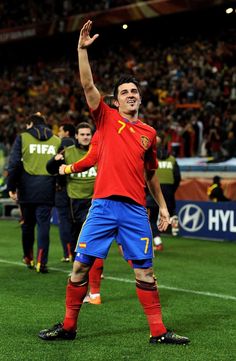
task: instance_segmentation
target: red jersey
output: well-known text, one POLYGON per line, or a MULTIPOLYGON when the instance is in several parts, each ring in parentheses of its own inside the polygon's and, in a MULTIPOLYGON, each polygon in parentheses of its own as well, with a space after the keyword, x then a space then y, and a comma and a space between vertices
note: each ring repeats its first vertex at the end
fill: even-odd
POLYGON ((85 156, 78 161, 72 164, 72 168, 73 172, 81 172, 85 171, 90 168, 96 164, 97 164, 97 159, 98 149, 97 151, 98 143, 98 133, 97 130, 92 138, 90 146, 88 151, 85 156))
POLYGON ((133 123, 122 117, 116 109, 111 108, 101 100, 97 110, 91 111, 99 134, 98 147, 98 171, 95 183, 94 195, 93 198, 106 198, 113 195, 127 197, 144 206, 146 205, 145 196, 145 188, 144 169, 153 170, 157 169, 156 148, 156 133, 155 129, 143 123, 139 120, 133 123))

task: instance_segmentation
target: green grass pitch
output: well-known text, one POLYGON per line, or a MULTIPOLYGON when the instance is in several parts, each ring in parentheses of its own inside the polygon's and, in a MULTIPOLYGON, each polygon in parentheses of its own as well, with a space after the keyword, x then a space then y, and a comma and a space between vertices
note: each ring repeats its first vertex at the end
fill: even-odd
POLYGON ((116 244, 113 245, 105 264, 104 272, 105 278, 102 282, 102 306, 83 305, 79 320, 78 334, 75 341, 44 342, 37 337, 38 331, 62 320, 64 313, 65 284, 72 265, 60 263, 62 253, 57 227, 52 227, 49 261, 50 274, 39 274, 26 268, 22 263, 22 256, 20 227, 17 221, 0 220, 0 227, 0 357, 1 361, 145 361, 236 361, 236 312, 235 261, 236 243, 225 243, 167 237, 164 238, 164 251, 155 258, 154 266, 158 281, 164 321, 167 327, 189 337, 191 341, 190 346, 156 345, 148 345, 149 333, 145 317, 136 297, 133 271, 119 255, 116 244))

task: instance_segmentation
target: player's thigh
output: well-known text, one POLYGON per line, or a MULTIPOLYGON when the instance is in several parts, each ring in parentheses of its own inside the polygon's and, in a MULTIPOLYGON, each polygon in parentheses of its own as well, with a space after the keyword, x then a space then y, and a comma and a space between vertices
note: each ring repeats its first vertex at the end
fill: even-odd
POLYGON ((128 207, 127 216, 123 220, 119 228, 117 239, 118 244, 121 244, 125 259, 131 259, 136 260, 149 259, 153 257, 152 241, 152 233, 150 225, 146 208, 137 206, 128 207))
POLYGON ((100 258, 106 258, 112 242, 116 236, 117 230, 117 221, 113 215, 107 212, 106 206, 106 202, 102 202, 102 200, 94 200, 92 206, 90 209, 87 217, 80 232, 77 244, 76 251, 82 253, 94 256, 100 258))

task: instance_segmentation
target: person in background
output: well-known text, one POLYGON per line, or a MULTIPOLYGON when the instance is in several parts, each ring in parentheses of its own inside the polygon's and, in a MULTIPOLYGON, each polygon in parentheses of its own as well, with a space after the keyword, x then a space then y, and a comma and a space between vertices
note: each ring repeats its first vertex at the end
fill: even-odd
POLYGON ((212 185, 208 187, 207 194, 210 200, 214 202, 221 202, 230 201, 230 199, 225 196, 222 187, 221 182, 221 178, 218 176, 214 176, 212 185))
MULTIPOLYGON (((61 260, 62 262, 66 262, 73 261, 73 255, 71 250, 72 236, 72 224, 70 214, 70 201, 67 193, 66 186, 66 177, 58 176, 57 175, 56 180, 55 207, 57 211, 58 217, 58 223, 60 238, 63 250, 63 256, 61 260)), ((59 126, 58 136, 61 140, 61 145, 58 151, 60 155, 60 153, 67 147, 75 144, 75 128, 73 124, 68 123, 64 123, 59 126)), ((58 154, 55 157, 57 160, 58 154)))
MULTIPOLYGON (((138 82, 131 76, 122 76, 115 85, 114 90, 115 105, 118 110, 110 108, 103 100, 100 93, 94 83, 87 52, 87 48, 95 41, 98 35, 90 36, 92 23, 89 19, 81 29, 78 45, 78 53, 80 76, 81 83, 90 109, 99 134, 98 163, 98 171, 92 203, 88 216, 79 237, 72 274, 66 289, 66 314, 63 322, 55 325, 51 328, 40 331, 38 336, 45 341, 58 340, 72 340, 76 338, 77 321, 88 287, 88 273, 96 257, 105 258, 114 239, 121 244, 126 259, 131 259, 136 279, 136 293, 147 319, 150 329, 150 344, 170 343, 175 344, 185 344, 189 342, 188 338, 167 330, 162 320, 161 308, 156 282, 153 276, 152 261, 153 252, 152 245, 152 236, 145 204, 145 179, 155 199, 160 207, 159 230, 163 231, 167 228, 170 220, 166 205, 155 171, 157 165, 156 154, 156 131, 152 128, 138 119, 138 112, 141 102, 141 96, 138 82)), ((71 173, 72 167, 70 166, 67 173, 71 173)))
POLYGON ((48 273, 47 262, 48 262, 49 240, 50 223, 52 207, 54 203, 55 189, 55 179, 47 172, 46 167, 47 162, 52 156, 56 154, 60 145, 60 139, 52 133, 51 129, 48 128, 45 117, 40 113, 35 113, 26 120, 26 130, 16 137, 9 159, 7 187, 8 186, 9 195, 14 201, 18 201, 20 205, 23 221, 21 225, 22 231, 23 260, 27 267, 31 269, 35 268, 33 252, 33 248, 35 237, 35 227, 37 224, 37 239, 38 245, 36 267, 37 272, 44 273, 48 273))
MULTIPOLYGON (((168 210, 172 220, 172 226, 173 234, 174 230, 173 227, 176 227, 176 214, 175 210, 176 208, 175 193, 180 183, 181 179, 180 169, 177 162, 175 157, 168 152, 167 148, 160 144, 157 149, 158 167, 156 174, 159 180, 162 192, 167 205, 168 210)), ((146 201, 147 199, 147 206, 149 217, 153 235, 154 251, 163 251, 163 245, 157 225, 158 220, 159 208, 149 192, 148 191, 146 201)))

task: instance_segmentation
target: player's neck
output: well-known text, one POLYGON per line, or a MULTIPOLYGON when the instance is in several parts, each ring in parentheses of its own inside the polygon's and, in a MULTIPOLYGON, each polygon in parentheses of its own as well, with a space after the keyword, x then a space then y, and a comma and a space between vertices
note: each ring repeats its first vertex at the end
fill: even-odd
POLYGON ((137 122, 138 120, 138 112, 136 111, 132 113, 127 113, 120 111, 119 112, 119 113, 122 117, 126 119, 130 122, 137 122))

